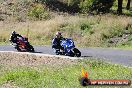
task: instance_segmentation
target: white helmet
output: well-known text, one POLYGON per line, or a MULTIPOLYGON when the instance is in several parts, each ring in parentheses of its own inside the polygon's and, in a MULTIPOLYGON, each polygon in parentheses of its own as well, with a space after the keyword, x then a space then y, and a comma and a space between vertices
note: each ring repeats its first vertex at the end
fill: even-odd
POLYGON ((12 35, 16 34, 16 32, 14 31, 12 31, 12 35))
POLYGON ((61 32, 56 32, 56 36, 62 36, 61 32))

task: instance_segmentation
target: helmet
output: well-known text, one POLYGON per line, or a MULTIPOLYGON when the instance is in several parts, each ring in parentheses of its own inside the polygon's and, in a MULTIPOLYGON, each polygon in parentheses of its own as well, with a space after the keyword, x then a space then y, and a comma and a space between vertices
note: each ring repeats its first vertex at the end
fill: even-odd
POLYGON ((56 35, 57 37, 62 36, 61 32, 56 32, 56 35))
POLYGON ((12 35, 16 34, 16 32, 14 31, 12 31, 12 35))

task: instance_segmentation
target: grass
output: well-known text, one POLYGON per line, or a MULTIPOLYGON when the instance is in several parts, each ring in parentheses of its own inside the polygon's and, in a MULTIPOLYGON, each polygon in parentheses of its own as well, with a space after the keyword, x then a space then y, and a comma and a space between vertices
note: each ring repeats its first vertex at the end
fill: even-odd
MULTIPOLYGON (((60 88, 81 88, 81 86, 79 83, 78 78, 79 78, 81 74, 81 69, 83 64, 85 71, 88 71, 90 80, 91 79, 127 79, 132 80, 132 68, 124 67, 120 65, 115 65, 106 63, 100 60, 100 61, 95 59, 95 60, 88 59, 86 60, 79 60, 75 63, 77 64, 66 65, 54 66, 54 67, 51 65, 35 66, 29 67, 31 66, 25 67, 27 66, 17 67, 13 67, 8 70, 2 72, 2 71, 0 73, 1 73, 0 80, 0 84, 8 83, 9 82, 13 85, 15 85, 19 87, 26 88, 38 88, 42 87, 47 88, 51 87, 60 88)), ((104 86, 106 87, 101 86, 103 87, 96 87, 99 88, 111 88, 108 86, 104 86)), ((122 88, 120 87, 116 86, 115 88, 122 88)), ((95 86, 91 87, 89 88, 95 88, 93 87, 95 86)), ((1 70, 3 69, 1 67, 0 71, 1 70)), ((123 88, 125 87, 121 87, 123 88)))
MULTIPOLYGON (((87 46, 88 47, 104 47, 108 45, 107 39, 108 41, 110 37, 119 36, 123 34, 127 25, 132 23, 131 18, 132 17, 121 16, 117 16, 109 14, 106 15, 98 16, 90 16, 86 17, 80 16, 68 16, 70 15, 64 16, 54 16, 56 17, 49 20, 43 21, 37 21, 19 22, 20 23, 14 22, 8 22, 6 23, 0 22, 1 29, 0 42, 3 43, 3 42, 8 43, 8 39, 10 34, 12 30, 14 30, 23 35, 27 35, 27 31, 29 28, 29 36, 28 36, 31 43, 35 45, 47 45, 51 44, 51 39, 53 38, 56 31, 61 31, 64 37, 70 37, 74 39, 75 43, 78 46, 83 47, 87 46)), ((128 29, 131 30, 131 28, 128 29)))
MULTIPOLYGON (((111 14, 98 15, 88 16, 85 14, 71 15, 66 13, 62 13, 64 15, 57 15, 61 13, 51 12, 44 6, 46 5, 39 4, 35 4, 30 0, 25 0, 17 1, 15 0, 11 6, 12 7, 6 7, 2 4, 2 12, 4 12, 6 8, 7 10, 8 8, 7 13, 11 13, 15 10, 14 15, 9 17, 7 16, 5 20, 4 21, 0 21, 0 44, 7 44, 10 42, 8 41, 11 31, 13 30, 17 31, 20 34, 27 36, 28 33, 29 41, 34 45, 49 45, 51 44, 51 40, 56 32, 56 31, 60 31, 62 32, 64 37, 69 37, 73 39, 74 39, 76 45, 80 47, 125 47, 123 46, 117 46, 121 44, 120 43, 116 45, 108 42, 111 38, 116 37, 122 36, 124 32, 125 33, 127 25, 130 24, 132 25, 132 17, 130 16, 123 15, 119 16, 111 14), (42 20, 43 16, 47 18, 42 20), (31 17, 31 18, 27 16, 26 15, 32 16, 31 17), (29 30, 29 33, 26 32, 29 30), (49 16, 49 18, 46 17, 49 16), (33 18, 36 17, 36 19, 33 18), (25 8, 27 9, 22 9, 25 8), (15 20, 18 19, 20 20, 15 20), (33 19, 35 20, 30 20, 33 19)), ((117 3, 116 1, 114 5, 112 8, 113 11, 117 9, 117 3)), ((126 46, 132 46, 132 42, 128 43, 130 41, 126 42, 126 46)), ((129 33, 131 33, 132 27, 128 28, 129 33)), ((125 7, 126 3, 127 2, 124 2, 123 7, 125 7)), ((3 19, 3 15, 5 16, 6 14, 1 14, 3 19)), ((123 11, 127 12, 124 8, 123 11)), ((132 11, 127 11, 129 12, 128 15, 132 11)), ((3 2, 3 1, 4 0, 0 1, 3 2)))
POLYGON ((128 45, 123 45, 125 46, 119 45, 118 47, 114 47, 116 48, 127 49, 127 50, 130 49, 131 51, 132 47, 132 46, 128 45))

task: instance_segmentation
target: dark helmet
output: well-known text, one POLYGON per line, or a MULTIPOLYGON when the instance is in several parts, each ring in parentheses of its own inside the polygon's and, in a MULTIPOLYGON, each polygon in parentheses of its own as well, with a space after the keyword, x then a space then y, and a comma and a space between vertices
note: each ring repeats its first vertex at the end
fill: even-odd
POLYGON ((12 35, 15 35, 17 33, 14 31, 12 31, 12 35))

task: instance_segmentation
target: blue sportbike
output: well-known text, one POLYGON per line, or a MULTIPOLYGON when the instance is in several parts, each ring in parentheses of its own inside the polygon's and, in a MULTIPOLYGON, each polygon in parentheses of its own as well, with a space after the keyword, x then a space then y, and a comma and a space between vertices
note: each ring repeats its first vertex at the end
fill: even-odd
MULTIPOLYGON (((61 47, 65 48, 63 50, 59 49, 55 49, 56 56, 57 55, 62 55, 74 57, 80 57, 81 56, 81 52, 76 48, 75 47, 73 40, 69 38, 66 38, 60 41, 60 43, 61 47)), ((53 44, 52 43, 52 45, 53 45, 53 44)))

